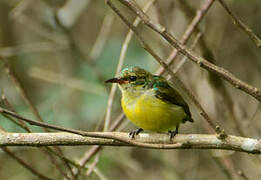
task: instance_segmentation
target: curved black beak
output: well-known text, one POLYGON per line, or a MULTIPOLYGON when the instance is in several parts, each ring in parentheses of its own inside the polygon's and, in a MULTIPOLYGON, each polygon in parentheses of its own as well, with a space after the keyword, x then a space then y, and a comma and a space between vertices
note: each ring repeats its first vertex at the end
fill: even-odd
POLYGON ((113 79, 109 79, 104 82, 107 83, 113 83, 124 84, 128 82, 128 81, 125 80, 120 78, 111 78, 113 79))

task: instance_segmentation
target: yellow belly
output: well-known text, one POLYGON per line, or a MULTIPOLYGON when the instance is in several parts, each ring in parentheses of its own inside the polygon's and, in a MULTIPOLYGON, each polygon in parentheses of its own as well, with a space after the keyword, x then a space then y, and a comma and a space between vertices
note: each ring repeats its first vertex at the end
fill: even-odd
POLYGON ((144 93, 144 94, 136 98, 131 97, 130 99, 127 94, 123 94, 121 102, 122 102, 122 108, 129 120, 137 126, 145 130, 149 130, 158 132, 162 132, 174 129, 183 119, 186 115, 182 107, 172 104, 166 103, 159 99, 149 93, 144 93))

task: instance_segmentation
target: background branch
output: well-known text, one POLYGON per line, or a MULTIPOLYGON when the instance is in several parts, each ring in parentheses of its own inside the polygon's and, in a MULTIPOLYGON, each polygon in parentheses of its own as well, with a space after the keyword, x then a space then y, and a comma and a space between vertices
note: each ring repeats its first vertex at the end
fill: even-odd
POLYGON ((220 4, 222 5, 225 10, 229 15, 232 19, 235 25, 236 25, 246 33, 255 44, 259 49, 261 46, 261 41, 259 37, 248 27, 238 18, 235 16, 224 1, 225 0, 219 0, 220 4))
POLYGON ((254 97, 258 100, 261 101, 261 91, 255 87, 252 86, 246 83, 239 79, 227 70, 221 67, 219 67, 211 63, 207 60, 199 56, 180 43, 177 39, 168 32, 166 28, 155 22, 151 20, 149 16, 142 11, 136 4, 133 0, 129 1, 130 0, 119 0, 120 2, 126 6, 131 10, 138 16, 139 16, 144 23, 154 31, 158 33, 167 41, 181 53, 186 56, 195 63, 199 65, 201 67, 220 76, 222 78, 227 81, 231 84, 238 89, 242 90, 248 94, 249 94, 254 97))
POLYGON ((47 177, 44 175, 43 175, 36 170, 32 167, 31 166, 29 163, 27 163, 17 156, 15 154, 5 147, 2 147, 2 150, 5 152, 11 157, 19 163, 24 167, 30 171, 40 179, 45 180, 52 180, 51 178, 47 177))

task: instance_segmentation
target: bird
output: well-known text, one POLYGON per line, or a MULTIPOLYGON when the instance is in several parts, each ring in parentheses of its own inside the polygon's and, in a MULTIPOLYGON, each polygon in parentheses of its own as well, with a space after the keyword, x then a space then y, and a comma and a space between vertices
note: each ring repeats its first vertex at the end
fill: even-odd
POLYGON ((161 76, 155 75, 137 66, 125 67, 127 68, 122 69, 118 77, 112 78, 105 81, 105 83, 117 83, 122 94, 121 103, 122 108, 124 112, 127 117, 132 123, 138 127, 136 130, 132 130, 129 134, 130 137, 133 138, 137 135, 143 130, 147 130, 155 132, 168 132, 170 135, 170 139, 174 138, 174 137, 178 132, 180 123, 193 122, 192 116, 188 105, 186 102, 176 89, 173 88, 170 84, 165 78, 161 76))

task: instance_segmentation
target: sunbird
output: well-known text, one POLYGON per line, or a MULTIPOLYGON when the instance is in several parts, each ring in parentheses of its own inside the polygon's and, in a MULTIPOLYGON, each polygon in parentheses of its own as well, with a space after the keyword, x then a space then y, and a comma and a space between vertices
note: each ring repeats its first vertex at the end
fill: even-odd
POLYGON ((113 78, 104 82, 109 83, 117 83, 122 93, 121 104, 123 110, 128 119, 139 128, 130 132, 129 134, 132 139, 137 135, 144 130, 148 130, 156 132, 166 132, 170 133, 170 139, 172 139, 178 132, 180 122, 185 123, 186 121, 193 122, 189 108, 188 104, 184 100, 180 94, 176 91, 164 77, 151 74, 151 73, 139 67, 135 66, 125 68, 121 71, 119 77, 113 78))

